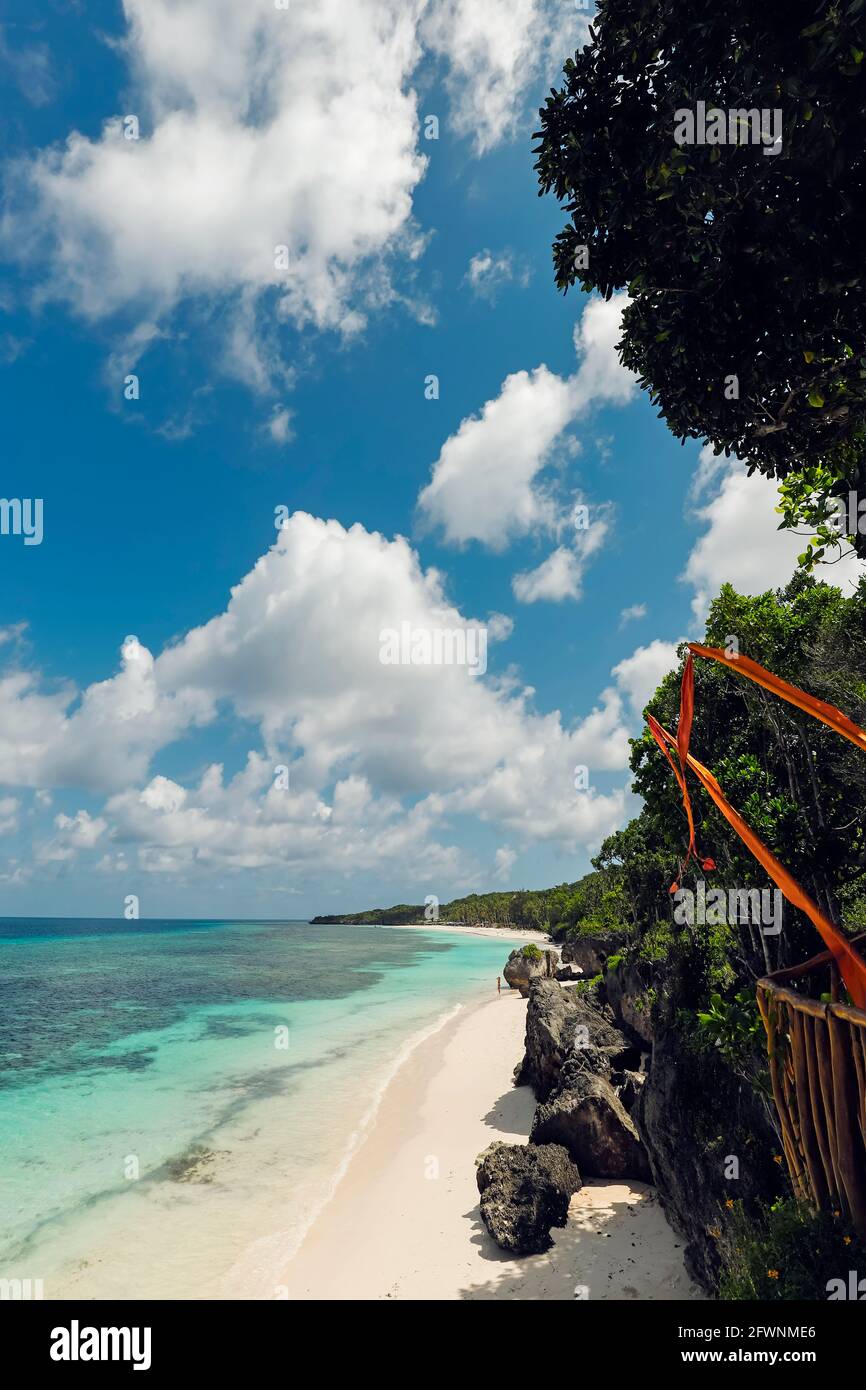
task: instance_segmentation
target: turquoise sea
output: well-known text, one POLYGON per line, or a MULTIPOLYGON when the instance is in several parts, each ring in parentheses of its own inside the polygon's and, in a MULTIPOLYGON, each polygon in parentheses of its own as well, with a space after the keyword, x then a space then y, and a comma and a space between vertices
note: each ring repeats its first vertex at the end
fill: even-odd
POLYGON ((281 1297, 279 1276, 372 1120, 387 1079, 414 1045, 460 1007, 490 997, 513 941, 427 930, 309 925, 304 922, 139 921, 0 919, 0 1278, 42 1279, 45 1297, 281 1297))

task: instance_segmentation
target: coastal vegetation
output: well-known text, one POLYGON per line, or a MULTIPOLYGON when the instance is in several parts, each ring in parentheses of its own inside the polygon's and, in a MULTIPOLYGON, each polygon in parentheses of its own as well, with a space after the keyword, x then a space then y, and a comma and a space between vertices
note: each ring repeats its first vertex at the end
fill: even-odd
POLYGON ((866 1269, 866 1248, 854 1229, 837 1213, 815 1212, 789 1199, 781 1199, 749 1216, 738 1203, 733 1210, 724 1273, 720 1282, 719 1297, 730 1300, 787 1301, 832 1296, 834 1281, 839 1280, 843 1287, 842 1298, 850 1297, 847 1289, 849 1269, 866 1269))
MULTIPOLYGON (((814 929, 786 903, 779 935, 763 935, 752 921, 676 923, 669 890, 683 853, 685 824, 679 792, 647 731, 632 743, 633 788, 644 800, 639 816, 602 843, 589 874, 551 888, 473 894, 439 905, 438 922, 542 930, 561 942, 583 935, 618 931, 627 934, 626 958, 653 965, 681 956, 693 967, 688 995, 677 1003, 706 1011, 714 994, 734 999, 738 983, 809 956, 815 945, 814 929)), ((866 928, 866 766, 859 750, 715 665, 702 664, 696 672, 698 715, 692 737, 696 755, 717 774, 734 803, 765 842, 832 917, 854 935, 866 928)), ((706 629, 706 644, 723 647, 734 632, 743 651, 772 670, 842 708, 858 723, 866 723, 866 584, 849 598, 833 587, 799 574, 783 590, 748 598, 727 584, 711 607, 706 629)), ((770 881, 711 802, 695 797, 698 842, 717 867, 703 876, 714 889, 771 888, 770 881)), ((425 923, 424 905, 404 904, 312 920, 364 924, 425 923)), ((646 708, 663 723, 676 723, 679 699, 679 672, 667 674, 646 708)), ((696 888, 698 874, 682 881, 696 888)))
MULTIPOLYGON (((620 888, 595 871, 576 881, 538 890, 497 891, 484 894, 475 893, 440 904, 437 919, 429 922, 433 927, 437 922, 448 925, 463 924, 548 932, 560 940, 569 927, 614 926, 622 920, 620 888)), ((321 924, 334 923, 369 925, 424 924, 427 920, 424 904, 403 905, 386 908, 376 908, 354 913, 314 917, 312 922, 321 924)))
MULTIPOLYGON (((706 1287, 727 1297, 755 1297, 758 1264, 772 1255, 780 1279, 770 1278, 775 1296, 826 1297, 824 1263, 800 1258, 814 1228, 791 1199, 776 1113, 770 1095, 764 1030, 754 994, 757 978, 809 958, 820 947, 812 923, 785 901, 779 933, 768 935, 750 914, 704 914, 678 922, 671 887, 763 890, 773 886, 726 820, 701 792, 693 796, 698 846, 714 867, 679 872, 688 835, 680 792, 648 731, 631 742, 631 773, 644 805, 635 819, 603 842, 588 875, 554 888, 465 897, 440 907, 440 920, 547 930, 591 982, 580 997, 613 1010, 619 1027, 652 1054, 648 1083, 634 1115, 667 1210, 688 1242, 689 1269, 706 1287)), ((737 808, 834 921, 851 937, 866 929, 866 766, 859 750, 715 663, 698 663, 692 745, 699 760, 714 771, 737 808)), ((706 644, 723 648, 734 633, 744 653, 866 724, 866 582, 850 597, 801 573, 782 590, 748 598, 726 585, 710 608, 706 644)), ((679 671, 665 677, 646 707, 664 726, 676 725, 680 694, 679 671)), ((818 1226, 820 1250, 834 1249, 836 1264, 846 1256, 848 1228, 833 1220, 818 1226)), ((370 913, 344 920, 371 921, 370 913)))
MULTIPOLYGON (((709 609, 705 645, 731 658, 744 657, 866 726, 866 580, 851 597, 813 578, 815 564, 848 541, 866 557, 858 494, 866 492, 866 318, 863 295, 862 137, 866 134, 866 12, 861 2, 840 8, 827 0, 771 9, 749 0, 735 17, 709 4, 636 6, 629 0, 600 0, 586 47, 566 62, 562 84, 545 100, 535 154, 540 194, 557 198, 566 219, 553 247, 556 285, 610 296, 628 290, 618 351, 677 439, 698 439, 779 483, 782 526, 808 528, 800 569, 784 589, 752 597, 727 584, 709 609)), ((842 1212, 803 1206, 792 1189, 786 1157, 801 1189, 774 1056, 768 1068, 766 1022, 776 1045, 788 1040, 758 1007, 756 981, 809 960, 819 948, 814 923, 820 919, 847 960, 850 940, 866 929, 866 761, 859 747, 714 659, 695 667, 692 758, 717 779, 753 840, 737 832, 716 799, 694 789, 691 841, 680 787, 659 747, 664 730, 685 728, 681 668, 666 675, 644 711, 652 725, 630 744, 633 787, 643 807, 629 825, 604 839, 583 878, 551 888, 468 896, 440 906, 437 921, 546 930, 592 985, 561 989, 558 971, 529 974, 526 1055, 519 1071, 539 1100, 530 1142, 563 1147, 582 1173, 637 1177, 649 1170, 673 1225, 685 1238, 688 1269, 709 1291, 731 1299, 828 1298, 866 1253, 842 1212), (784 900, 763 866, 774 859, 811 900, 810 916, 784 900), (588 1050, 571 1042, 579 1008, 592 1042, 588 1050), (683 892, 700 912, 677 911, 683 892), (725 909, 704 911, 711 894, 725 909)), ((526 1149, 496 1150, 497 1183, 512 1211, 509 1239, 524 1217, 526 1149)), ((563 1185, 551 1181, 530 1214, 545 1216, 563 1185)), ((818 1012, 831 978, 809 977, 818 1012)), ((341 920, 395 922, 396 908, 341 920)), ((424 907, 403 908, 405 923, 429 920, 424 907)), ((836 1100, 845 1090, 833 1069, 836 1100)))
MULTIPOLYGON (((866 14, 861 3, 801 0, 780 7, 747 0, 736 8, 665 0, 648 7, 629 0, 599 0, 586 47, 565 62, 564 79, 541 108, 536 167, 541 194, 554 194, 568 218, 553 244, 556 284, 564 291, 575 285, 606 297, 628 288, 620 352, 676 437, 707 440, 717 453, 734 454, 760 473, 781 481, 785 525, 808 524, 817 539, 805 550, 810 562, 839 540, 837 501, 866 492, 866 302, 863 291, 866 208, 861 192, 866 113, 866 14)), ((866 528, 855 515, 840 531, 866 556, 866 528)))

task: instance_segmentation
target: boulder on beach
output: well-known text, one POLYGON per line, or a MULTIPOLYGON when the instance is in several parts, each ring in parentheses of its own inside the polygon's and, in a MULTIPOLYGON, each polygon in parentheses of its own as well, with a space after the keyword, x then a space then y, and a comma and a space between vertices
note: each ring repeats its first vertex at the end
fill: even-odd
POLYGON ((538 979, 531 982, 527 1009, 524 1059, 515 1073, 518 1084, 529 1084, 540 1102, 546 1100, 558 1083, 560 1071, 566 1058, 575 1046, 609 1049, 616 1055, 629 1045, 627 1040, 595 1010, 589 1007, 572 991, 563 990, 555 980, 538 979))
POLYGON ((538 946, 533 943, 511 951, 502 974, 511 989, 519 989, 524 998, 528 995, 529 985, 535 979, 552 979, 559 965, 559 958, 557 952, 550 950, 540 950, 538 946))
POLYGON ((570 1087, 559 1090, 545 1103, 536 1108, 530 1139, 533 1144, 564 1146, 586 1176, 615 1179, 632 1178, 649 1182, 651 1175, 648 1159, 636 1128, 612 1084, 606 1077, 586 1069, 572 1074, 570 1087))
POLYGON ((513 1145, 495 1141, 476 1160, 476 1177, 481 1200, 480 1205, 481 1217, 491 1236, 502 1249, 521 1255, 540 1253, 551 1247, 550 1228, 564 1226, 567 1220, 570 1198, 582 1185, 580 1173, 565 1148, 556 1144, 513 1145))
POLYGON ((644 1080, 640 1047, 578 993, 563 989, 556 981, 536 980, 531 983, 526 1021, 526 1051, 516 1080, 531 1085, 539 1102, 530 1137, 531 1144, 564 1146, 582 1174, 601 1178, 651 1180, 649 1160, 630 1110, 635 1105, 644 1080))

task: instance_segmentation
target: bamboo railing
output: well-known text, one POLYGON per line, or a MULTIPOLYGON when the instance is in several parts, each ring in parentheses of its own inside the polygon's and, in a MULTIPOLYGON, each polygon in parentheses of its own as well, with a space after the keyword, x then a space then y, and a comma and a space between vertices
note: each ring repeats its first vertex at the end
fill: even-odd
POLYGON ((849 1218, 860 1234, 866 1237, 866 1012, 838 1000, 838 985, 831 952, 825 952, 799 966, 777 972, 758 981, 757 1000, 767 1033, 770 1075, 786 1159, 795 1196, 817 1210, 839 1210, 849 1218), (784 981, 794 980, 829 965, 833 974, 832 1002, 822 1002, 787 987, 784 981))

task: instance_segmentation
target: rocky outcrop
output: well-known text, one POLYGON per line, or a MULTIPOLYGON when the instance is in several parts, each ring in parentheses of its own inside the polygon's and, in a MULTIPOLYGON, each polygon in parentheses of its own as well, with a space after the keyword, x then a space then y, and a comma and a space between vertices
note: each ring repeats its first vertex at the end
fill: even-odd
POLYGON ((598 933, 583 933, 576 937, 567 940, 562 944, 561 957, 563 964, 573 964, 580 968, 587 977, 593 977, 601 973, 608 957, 619 952, 627 938, 627 933, 623 930, 598 933))
POLYGON ((632 1113, 636 1106, 647 1077, 646 1073, 625 1069, 623 1073, 623 1078, 618 1090, 619 1097, 627 1112, 632 1113))
POLYGON ((598 1012, 586 1004, 572 991, 563 990, 554 980, 534 980, 530 987, 526 1019, 525 1056, 515 1073, 517 1084, 530 1084, 539 1101, 546 1101, 559 1082, 560 1071, 566 1058, 576 1046, 581 1050, 589 1047, 610 1051, 615 1055, 631 1047, 626 1039, 598 1012))
POLYGON ((616 961, 614 967, 606 966, 604 972, 604 993, 620 1025, 650 1046, 653 1042, 654 1034, 652 1011, 653 1000, 651 967, 645 963, 628 963, 624 961, 616 961))
POLYGON ((582 980, 583 976, 582 972, 569 964, 561 967, 555 971, 554 977, 556 981, 561 983, 582 980))
POLYGON ((537 979, 529 986, 525 1057, 515 1076, 533 1086, 538 1101, 528 1148, 545 1152, 554 1147, 565 1151, 583 1177, 653 1181, 671 1225, 683 1239, 688 1273, 710 1293, 717 1292, 721 1264, 720 1253, 728 1241, 729 1204, 741 1199, 748 1212, 786 1191, 785 1171, 772 1157, 781 1153, 772 1105, 715 1050, 699 1047, 680 1010, 683 991, 670 973, 677 963, 629 962, 627 958, 607 965, 598 984, 561 987, 555 980, 537 979))
POLYGON ((655 1042, 649 1074, 632 1113, 648 1154, 652 1175, 669 1221, 686 1242, 685 1258, 689 1274, 710 1290, 716 1287, 719 1270, 719 1236, 725 1224, 727 1200, 740 1199, 749 1207, 756 1199, 771 1201, 785 1189, 784 1173, 770 1156, 782 1150, 770 1120, 770 1112, 747 1083, 738 1079, 712 1051, 697 1053, 689 1040, 674 1027, 655 1042))
POLYGON ((531 982, 536 979, 553 979, 560 964, 559 956, 556 951, 548 949, 537 953, 525 954, 525 948, 516 948, 509 956, 503 971, 503 975, 510 988, 519 989, 523 997, 527 996, 531 982))
POLYGON ((649 1163, 637 1130, 615 1089, 608 1079, 587 1069, 577 1073, 569 1086, 558 1089, 548 1102, 537 1107, 529 1142, 536 1144, 559 1144, 565 1147, 584 1175, 612 1179, 634 1178, 645 1181, 651 1180, 649 1163))
POLYGON ((570 1198, 582 1185, 579 1171, 564 1148, 558 1145, 510 1145, 496 1141, 476 1159, 476 1180, 481 1197, 480 1210, 482 1219, 492 1237, 501 1248, 522 1255, 540 1253, 548 1249, 552 1243, 550 1232, 552 1227, 563 1227, 566 1223, 570 1198))
POLYGON ((650 1179, 649 1163, 626 1101, 633 1105, 643 1081, 641 1048, 611 1023, 608 1017, 572 990, 563 990, 556 982, 535 981, 530 989, 526 1026, 526 1053, 516 1078, 533 1086, 538 1102, 529 1142, 535 1145, 559 1144, 565 1147, 582 1172, 596 1177, 650 1179))

